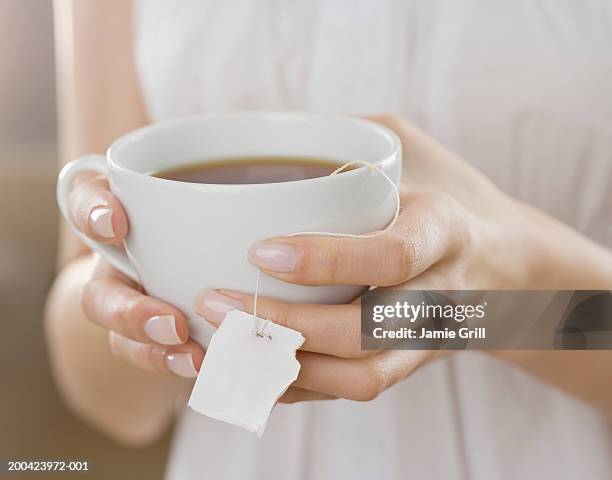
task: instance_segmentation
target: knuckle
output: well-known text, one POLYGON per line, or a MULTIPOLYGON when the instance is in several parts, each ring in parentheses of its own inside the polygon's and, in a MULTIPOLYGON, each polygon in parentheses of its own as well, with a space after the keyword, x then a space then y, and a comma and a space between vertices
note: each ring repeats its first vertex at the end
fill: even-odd
POLYGON ((88 202, 84 201, 90 196, 90 192, 94 189, 95 185, 94 178, 89 173, 85 174, 82 172, 80 173, 86 177, 81 176, 81 177, 78 176, 74 179, 72 187, 70 188, 69 199, 73 207, 81 207, 88 202))
POLYGON ((394 285, 400 283, 409 279, 418 268, 420 263, 420 250, 411 236, 402 237, 394 236, 389 238, 391 243, 390 249, 393 254, 389 257, 392 262, 392 269, 395 273, 393 280, 394 285))
POLYGON ((136 295, 117 305, 116 317, 121 319, 121 325, 116 326, 126 332, 129 332, 130 337, 137 339, 143 338, 144 332, 143 334, 144 323, 146 320, 146 307, 147 297, 140 295, 136 295))
POLYGON ((120 325, 116 325, 116 328, 126 332, 132 337, 138 339, 143 337, 142 327, 146 319, 147 297, 140 295, 136 295, 129 298, 124 302, 118 302, 115 306, 114 318, 120 320, 120 325))
POLYGON ((98 174, 91 177, 88 183, 93 187, 98 188, 104 191, 110 191, 109 181, 107 176, 102 174, 98 174))
POLYGON ((143 316, 145 307, 145 297, 138 295, 128 298, 125 303, 121 313, 124 321, 128 321, 141 318, 143 316))
POLYGON ((92 176, 88 173, 85 177, 80 178, 76 178, 68 196, 69 213, 76 227, 85 234, 90 235, 89 226, 89 216, 92 209, 96 206, 103 205, 107 205, 113 201, 113 196, 110 192, 107 176, 99 175, 92 176))
MULTIPOLYGON (((347 346, 344 350, 343 355, 347 358, 364 359, 372 356, 377 352, 369 350, 363 350, 361 341, 362 337, 361 328, 361 323, 359 320, 356 324, 351 324, 348 328, 344 326, 336 333, 345 339, 347 346)), ((355 310, 355 317, 359 319, 361 314, 360 307, 357 306, 355 310)))
POLYGON ((328 281, 333 284, 339 279, 341 266, 341 259, 340 246, 339 242, 333 242, 329 253, 328 266, 328 274, 329 278, 328 281))
POLYGON ((277 304, 271 303, 266 306, 265 316, 273 319, 274 323, 280 325, 284 327, 290 328, 291 320, 291 312, 289 306, 284 304, 277 304))
POLYGON ((341 278, 343 271, 343 259, 341 243, 338 239, 331 240, 327 239, 323 240, 318 239, 303 241, 297 244, 301 259, 298 264, 298 268, 291 274, 292 282, 309 285, 310 284, 334 284, 341 278))
POLYGON ((446 232, 452 232, 452 238, 448 238, 449 252, 455 249, 459 249, 463 250, 472 246, 477 240, 474 229, 470 228, 470 224, 466 210, 463 205, 451 196, 441 192, 431 192, 426 195, 427 208, 433 220, 432 224, 437 225, 446 232))
POLYGON ((110 191, 109 182, 107 176, 102 174, 92 174, 92 172, 87 172, 83 178, 78 179, 73 189, 74 192, 81 193, 85 195, 96 194, 105 194, 110 191))
POLYGON ((72 190, 68 197, 69 215, 77 228, 84 233, 87 233, 88 204, 85 200, 82 191, 82 186, 79 186, 72 190))
POLYGON ((313 269, 313 265, 317 262, 316 253, 316 249, 311 248, 311 241, 308 239, 298 238, 291 242, 291 244, 296 250, 298 259, 292 271, 287 273, 291 280, 291 282, 300 283, 305 280, 310 276, 313 269))
POLYGON ((171 374, 166 362, 167 356, 171 353, 168 348, 160 345, 154 344, 142 344, 141 348, 146 349, 147 365, 150 369, 155 370, 159 372, 167 374, 171 374))
POLYGON ((363 382, 355 400, 362 401, 371 401, 377 398, 385 389, 385 379, 375 364, 369 364, 367 368, 365 369, 363 382))

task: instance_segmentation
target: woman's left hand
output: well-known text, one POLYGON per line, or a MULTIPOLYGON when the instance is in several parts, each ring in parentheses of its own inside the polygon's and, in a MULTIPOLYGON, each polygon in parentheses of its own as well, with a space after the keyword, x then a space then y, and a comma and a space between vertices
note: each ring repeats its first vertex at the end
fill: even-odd
MULTIPOLYGON (((250 249, 248 260, 267 274, 286 282, 309 285, 358 285, 420 290, 551 288, 543 283, 543 267, 547 254, 539 239, 547 236, 538 229, 542 215, 506 196, 481 174, 409 123, 392 116, 380 116, 372 118, 394 130, 401 138, 404 150, 404 175, 401 186, 401 213, 395 225, 383 235, 372 238, 353 238, 304 236, 276 238, 256 243, 250 249)), ((302 400, 339 397, 363 401, 373 399, 392 385, 406 377, 422 364, 438 356, 441 352, 419 351, 361 351, 361 325, 359 299, 348 305, 291 304, 259 297, 257 307, 258 315, 302 333, 306 340, 297 356, 302 367, 298 378, 282 400, 289 402, 302 400)), ((235 308, 252 313, 253 297, 240 292, 203 290, 194 301, 195 312, 217 327, 228 311, 235 308)))

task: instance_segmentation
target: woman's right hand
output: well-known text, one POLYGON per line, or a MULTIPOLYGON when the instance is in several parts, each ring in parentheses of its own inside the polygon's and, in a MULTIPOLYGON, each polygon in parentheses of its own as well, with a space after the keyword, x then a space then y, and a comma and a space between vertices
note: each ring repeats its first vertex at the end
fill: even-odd
MULTIPOLYGON (((195 377, 202 363, 204 352, 200 345, 189 338, 189 331, 186 318, 179 310, 157 299, 146 295, 142 287, 115 269, 102 259, 98 258, 92 276, 84 286, 81 301, 84 312, 90 321, 108 330, 110 347, 114 355, 142 368, 185 377, 195 377)), ((110 191, 107 178, 102 175, 84 174, 76 177, 69 198, 69 213, 73 223, 83 233, 96 241, 122 248, 122 242, 128 230, 128 219, 119 201, 110 191)))

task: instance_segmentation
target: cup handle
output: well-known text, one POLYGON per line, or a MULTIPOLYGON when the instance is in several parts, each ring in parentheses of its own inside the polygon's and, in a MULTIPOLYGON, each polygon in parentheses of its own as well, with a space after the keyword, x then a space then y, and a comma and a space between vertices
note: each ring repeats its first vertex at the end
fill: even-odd
POLYGON ((84 171, 92 171, 107 175, 106 159, 103 155, 91 154, 79 158, 65 165, 59 174, 56 193, 59 207, 62 214, 70 226, 80 239, 94 251, 98 253, 114 267, 133 280, 140 283, 140 280, 135 270, 131 264, 125 252, 114 246, 101 243, 90 238, 76 228, 71 219, 68 212, 67 203, 72 181, 76 173, 84 171))

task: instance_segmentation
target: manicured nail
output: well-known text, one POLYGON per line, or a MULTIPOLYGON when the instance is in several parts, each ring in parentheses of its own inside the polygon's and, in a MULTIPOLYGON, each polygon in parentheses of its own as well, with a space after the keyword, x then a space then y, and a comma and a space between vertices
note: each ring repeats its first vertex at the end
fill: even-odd
POLYGON ((182 377, 191 378, 196 377, 198 373, 194 365, 191 353, 173 353, 167 355, 166 362, 168 369, 175 374, 182 377))
POLYGON ((216 326, 220 325, 227 313, 233 309, 244 310, 245 306, 238 300, 229 297, 211 289, 203 289, 196 297, 193 308, 196 312, 210 323, 216 326))
POLYGON ((112 218, 113 210, 108 207, 96 207, 91 212, 89 216, 89 221, 93 232, 100 237, 109 239, 115 237, 115 235, 112 224, 112 218))
POLYGON ((297 249, 291 245, 284 243, 265 241, 260 241, 254 243, 249 250, 248 255, 248 260, 252 263, 265 270, 282 273, 294 272, 297 264, 299 253, 297 249))
POLYGON ((177 331, 175 317, 172 315, 166 314, 168 315, 161 315, 152 317, 145 322, 144 327, 144 331, 149 338, 158 343, 165 345, 175 345, 183 343, 180 338, 177 331))

